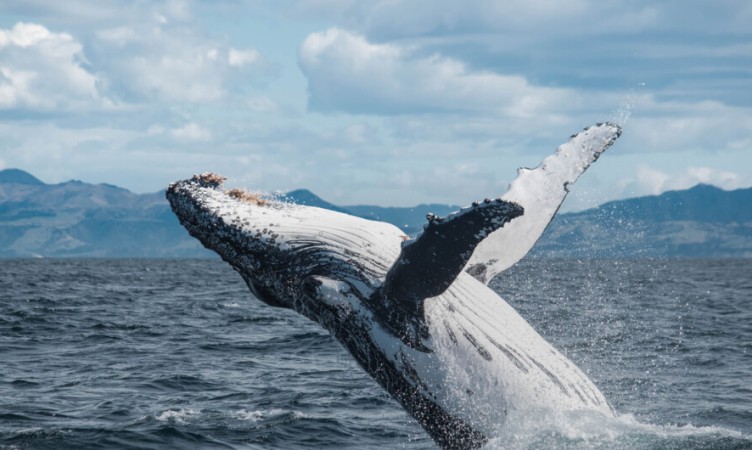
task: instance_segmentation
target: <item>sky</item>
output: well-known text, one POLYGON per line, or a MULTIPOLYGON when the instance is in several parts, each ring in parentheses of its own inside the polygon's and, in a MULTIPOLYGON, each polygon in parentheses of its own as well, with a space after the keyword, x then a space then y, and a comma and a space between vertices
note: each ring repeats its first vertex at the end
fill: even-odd
POLYGON ((659 193, 706 183, 729 189, 752 187, 752 2, 745 0, 571 0, 566 2, 550 0, 167 0, 163 1, 115 0, 1 0, 0 5, 0 168, 21 168, 50 184, 75 179, 91 183, 111 183, 138 193, 157 192, 175 180, 211 170, 228 177, 228 184, 270 193, 306 187, 332 203, 407 206, 422 203, 466 204, 505 193, 519 166, 534 167, 574 133, 597 122, 614 121, 623 126, 623 137, 576 183, 564 210, 581 210, 611 200, 659 193))

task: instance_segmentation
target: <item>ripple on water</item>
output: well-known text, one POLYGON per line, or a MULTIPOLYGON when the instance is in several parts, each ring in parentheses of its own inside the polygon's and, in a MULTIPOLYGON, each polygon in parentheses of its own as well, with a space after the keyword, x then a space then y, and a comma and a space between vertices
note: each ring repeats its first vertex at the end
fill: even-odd
MULTIPOLYGON (((317 326, 288 311, 271 308, 253 299, 241 278, 221 261, 65 260, 5 261, 0 279, 0 447, 31 449, 77 448, 432 448, 432 444, 420 427, 354 363, 351 357, 317 326)), ((494 281, 495 288, 555 346, 563 351, 591 376, 621 416, 611 422, 584 417, 542 421, 534 417, 508 423, 488 446, 492 448, 676 448, 752 448, 752 363, 752 311, 749 306, 752 290, 748 261, 599 261, 595 274, 589 261, 523 261, 494 281)))

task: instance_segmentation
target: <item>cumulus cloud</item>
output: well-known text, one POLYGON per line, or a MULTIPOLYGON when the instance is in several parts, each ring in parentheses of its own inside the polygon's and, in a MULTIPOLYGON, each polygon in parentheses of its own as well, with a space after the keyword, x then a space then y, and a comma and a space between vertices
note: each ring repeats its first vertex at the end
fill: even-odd
POLYGON ((235 67, 240 67, 253 64, 258 62, 262 59, 261 55, 258 51, 254 49, 244 50, 238 50, 230 47, 227 60, 230 66, 235 67))
POLYGON ((707 167, 687 167, 677 173, 671 173, 642 164, 636 171, 634 177, 622 181, 627 191, 639 195, 658 195, 669 190, 682 190, 690 188, 698 184, 708 184, 717 186, 727 190, 739 189, 747 186, 750 180, 745 181, 743 176, 731 171, 707 167))
POLYGON ((243 87, 266 78, 272 67, 258 50, 251 48, 236 48, 208 39, 189 27, 172 27, 163 24, 157 19, 151 23, 135 23, 129 27, 121 26, 99 30, 97 34, 98 40, 91 43, 92 64, 96 64, 107 76, 108 82, 113 91, 129 102, 162 101, 194 103, 207 103, 225 100, 231 93, 242 92, 243 87), (114 49, 117 57, 111 57, 114 49))
POLYGON ((740 154, 748 151, 752 145, 752 108, 731 106, 713 101, 659 101, 653 96, 643 96, 640 105, 626 127, 623 140, 628 152, 641 153, 672 152, 685 152, 690 151, 714 154, 725 152, 740 154))
POLYGON ((6 19, 0 39, 0 115, 32 119, 1 125, 0 163, 21 166, 54 181, 74 177, 155 190, 170 180, 199 171, 217 170, 263 189, 309 187, 335 202, 402 204, 433 201, 460 203, 503 192, 518 165, 534 166, 580 127, 611 118, 626 124, 618 144, 578 184, 571 198, 592 188, 581 204, 686 187, 701 181, 729 188, 752 183, 748 161, 752 140, 752 78, 748 77, 752 7, 747 0, 708 3, 697 0, 637 1, 467 0, 322 0, 202 2, 195 0, 157 0, 148 2, 67 0, 3 0, 0 13, 6 19), (26 17, 40 28, 17 31, 8 18, 26 17), (647 83, 620 108, 626 93, 642 83, 647 83), (309 113, 301 112, 307 82, 309 113), (336 27, 324 31, 316 28, 322 22, 336 27))
MULTIPOLYGON (((94 35, 97 39, 82 40, 69 33, 52 31, 43 25, 30 23, 18 23, 10 29, 0 29, 0 108, 48 111, 67 111, 163 101, 193 103, 206 103, 226 100, 231 94, 242 93, 247 86, 267 79, 274 69, 257 49, 237 48, 205 37, 191 27, 174 27, 160 23, 158 17, 147 20, 97 30, 94 35)), ((172 8, 171 17, 185 17, 178 1, 172 8)))
POLYGON ((110 103, 100 92, 99 87, 100 81, 97 76, 86 69, 86 61, 81 43, 69 34, 52 32, 42 25, 27 23, 17 23, 12 29, 0 29, 0 109, 21 109, 51 111, 60 111, 104 107, 110 103))
POLYGON ((641 82, 650 81, 651 89, 664 88, 675 99, 709 97, 726 103, 747 104, 752 100, 752 80, 749 76, 748 45, 751 35, 752 7, 746 0, 732 0, 710 4, 698 0, 653 2, 649 0, 619 1, 578 0, 567 2, 544 0, 521 1, 471 0, 464 2, 445 0, 368 0, 353 2, 330 0, 320 0, 313 2, 299 1, 296 8, 308 14, 323 16, 371 42, 392 43, 412 47, 415 54, 438 54, 461 61, 474 71, 488 71, 503 74, 523 74, 530 83, 541 86, 553 86, 586 90, 601 89, 627 89, 641 82))
POLYGON ((299 63, 309 82, 309 104, 312 109, 322 111, 342 111, 354 113, 396 114, 434 112, 496 112, 513 117, 529 118, 579 109, 581 103, 574 93, 566 89, 534 86, 521 76, 471 70, 460 61, 437 54, 426 56, 415 54, 410 49, 394 44, 376 44, 369 42, 362 36, 337 28, 332 28, 324 32, 314 33, 306 38, 299 51, 299 63))

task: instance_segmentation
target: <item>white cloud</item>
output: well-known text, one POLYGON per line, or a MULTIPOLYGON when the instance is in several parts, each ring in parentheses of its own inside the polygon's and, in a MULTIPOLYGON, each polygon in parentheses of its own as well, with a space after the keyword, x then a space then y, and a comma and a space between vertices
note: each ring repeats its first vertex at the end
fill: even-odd
POLYGON ((170 130, 170 134, 178 140, 191 141, 208 141, 212 139, 212 134, 210 130, 196 123, 192 122, 181 127, 170 130))
POLYGON ((136 22, 129 27, 108 28, 97 33, 100 40, 91 42, 91 59, 93 64, 106 75, 109 87, 128 103, 168 102, 173 103, 210 103, 224 101, 234 93, 242 92, 250 85, 266 78, 269 65, 258 50, 250 48, 238 49, 202 35, 198 30, 188 26, 173 27, 158 21, 136 22))
POLYGON ((162 13, 171 20, 178 21, 187 21, 192 19, 193 15, 190 8, 191 2, 186 0, 167 0, 162 7, 162 13))
MULTIPOLYGON (((54 32, 39 24, 18 23, 12 29, 0 29, 0 108, 57 111, 112 106, 111 98, 118 98, 120 104, 134 104, 161 101, 195 103, 219 102, 226 99, 230 93, 239 92, 256 78, 266 78, 268 64, 259 51, 253 48, 237 49, 205 37, 189 26, 171 27, 145 19, 128 24, 97 30, 85 53, 83 43, 70 34, 54 32)), ((164 8, 172 12, 170 17, 183 20, 189 17, 184 2, 169 2, 164 8)))
POLYGON ((228 61, 229 65, 235 67, 239 67, 259 62, 261 59, 261 55, 258 51, 254 49, 244 50, 239 50, 232 48, 230 48, 228 56, 228 61))
POLYGON ((747 186, 744 177, 734 172, 707 167, 687 167, 677 173, 671 173, 643 165, 637 169, 634 178, 622 180, 621 184, 631 193, 639 195, 658 195, 667 191, 688 189, 698 184, 707 184, 714 185, 727 190, 739 189, 747 186))
POLYGON ((697 179, 697 183, 710 184, 718 186, 727 189, 735 189, 743 187, 744 185, 742 177, 734 172, 704 167, 687 167, 687 174, 693 181, 697 179))
POLYGON ((461 61, 436 54, 425 56, 414 54, 411 49, 392 44, 373 44, 361 36, 336 27, 323 32, 310 34, 302 44, 299 54, 299 63, 309 82, 310 106, 314 110, 359 113, 394 114, 434 112, 496 112, 506 116, 526 119, 569 112, 580 109, 581 101, 572 91, 565 89, 534 86, 521 76, 471 70, 461 61))
POLYGON ((464 2, 448 0, 366 0, 353 3, 332 1, 296 2, 297 9, 329 18, 329 22, 363 36, 368 42, 398 45, 420 55, 438 54, 460 61, 475 73, 483 71, 522 76, 531 84, 540 86, 579 89, 586 91, 624 89, 646 81, 663 90, 670 88, 672 98, 695 101, 710 98, 732 104, 751 104, 752 80, 749 76, 749 49, 752 8, 747 0, 731 0, 712 4, 698 0, 656 2, 648 0, 620 1, 577 0, 568 2, 541 0, 471 0, 464 2))
MULTIPOLYGON (((245 46, 232 46, 226 36, 210 36, 194 10, 202 6, 197 1, 167 0, 157 2, 109 3, 96 16, 90 18, 82 13, 75 13, 68 19, 83 36, 90 67, 101 78, 111 95, 125 104, 183 103, 200 104, 221 102, 247 91, 248 87, 262 84, 275 75, 274 67, 259 50, 245 46), (119 16, 122 20, 112 20, 119 16)), ((77 0, 71 0, 74 11, 84 6, 77 0)), ((21 5, 14 8, 24 10, 21 5)))
POLYGON ((696 151, 714 155, 720 152, 732 152, 740 155, 752 148, 752 108, 731 106, 712 101, 691 102, 687 101, 658 101, 652 96, 643 96, 640 101, 626 127, 622 140, 628 152, 645 153, 696 151))
POLYGON ((99 30, 96 33, 97 38, 104 41, 108 41, 117 46, 123 46, 127 44, 138 40, 138 36, 133 28, 125 26, 120 26, 116 27, 99 30))
POLYGON ((653 195, 657 195, 667 190, 667 185, 671 177, 669 174, 646 166, 641 166, 636 173, 636 184, 639 186, 637 192, 653 195))
POLYGON ((105 107, 111 103, 100 94, 98 87, 100 81, 95 75, 84 68, 86 62, 81 44, 69 34, 52 32, 42 25, 27 23, 17 23, 12 29, 0 29, 0 109, 22 109, 52 111, 59 111, 105 107))
POLYGON ((125 84, 127 78, 135 89, 131 92, 139 97, 151 100, 162 100, 195 103, 218 101, 224 97, 226 92, 223 86, 220 74, 212 70, 214 64, 207 50, 182 48, 184 54, 175 54, 163 53, 147 55, 134 55, 123 62, 119 70, 111 72, 115 76, 126 76, 117 82, 125 84))
POLYGON ((137 190, 162 188, 170 180, 211 169, 262 189, 309 187, 333 201, 410 205, 423 201, 463 202, 502 193, 518 165, 535 165, 580 127, 611 118, 627 124, 617 145, 579 182, 570 199, 581 194, 580 204, 689 186, 700 181, 728 187, 752 185, 752 93, 749 68, 751 4, 745 0, 708 3, 697 0, 637 1, 470 0, 466 2, 430 0, 181 1, 2 0, 0 46, 0 115, 13 121, 0 122, 2 164, 20 166, 53 181, 71 178, 118 183, 137 190), (13 17, 23 17, 40 25, 23 33, 14 33, 13 17), (625 93, 643 82, 647 83, 617 111, 625 93), (304 113, 306 81, 310 110, 335 114, 304 113), (336 27, 313 34, 322 23, 336 27), (118 106, 99 113, 114 98, 118 106))

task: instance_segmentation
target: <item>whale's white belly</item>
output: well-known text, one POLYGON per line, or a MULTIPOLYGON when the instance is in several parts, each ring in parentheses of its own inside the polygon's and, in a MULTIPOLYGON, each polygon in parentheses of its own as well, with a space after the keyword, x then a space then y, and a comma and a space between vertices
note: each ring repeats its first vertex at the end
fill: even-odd
POLYGON ((475 427, 479 432, 489 435, 503 425, 508 415, 515 414, 558 412, 572 410, 594 410, 609 415, 613 413, 604 396, 594 384, 579 368, 544 339, 508 304, 492 290, 464 272, 451 287, 441 295, 426 302, 426 317, 430 328, 429 353, 420 352, 403 345, 399 340, 391 339, 378 327, 374 327, 374 339, 385 343, 387 355, 408 373, 411 369, 405 366, 409 364, 420 381, 414 385, 444 409, 475 427))

